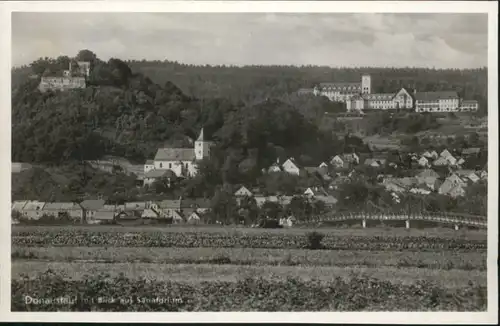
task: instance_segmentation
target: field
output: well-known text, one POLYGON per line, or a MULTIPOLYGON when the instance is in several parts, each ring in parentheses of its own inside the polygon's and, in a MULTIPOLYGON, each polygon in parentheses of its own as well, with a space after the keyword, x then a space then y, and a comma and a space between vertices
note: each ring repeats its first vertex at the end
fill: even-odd
POLYGON ((52 227, 12 226, 12 311, 385 311, 484 311, 486 307, 486 231, 438 229, 415 230, 374 228, 370 229, 266 229, 179 226, 175 227, 58 226, 52 227), (312 249, 308 234, 314 230, 324 234, 321 245, 312 249))

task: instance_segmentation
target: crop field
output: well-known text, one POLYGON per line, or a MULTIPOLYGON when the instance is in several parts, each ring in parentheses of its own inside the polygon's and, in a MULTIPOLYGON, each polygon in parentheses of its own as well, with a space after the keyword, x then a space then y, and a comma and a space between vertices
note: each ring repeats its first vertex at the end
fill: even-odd
POLYGON ((437 229, 418 230, 394 229, 263 229, 208 227, 168 227, 64 226, 54 227, 12 226, 12 311, 19 311, 412 311, 486 311, 486 231, 437 229), (310 234, 314 230, 324 235, 319 246, 313 246, 310 234))

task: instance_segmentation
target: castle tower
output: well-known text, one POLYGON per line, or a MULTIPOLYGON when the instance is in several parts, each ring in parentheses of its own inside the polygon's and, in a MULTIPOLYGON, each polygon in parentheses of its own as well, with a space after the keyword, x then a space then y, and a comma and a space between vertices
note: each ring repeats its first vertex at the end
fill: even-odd
POLYGON ((210 157, 210 148, 211 142, 204 140, 204 136, 203 127, 200 132, 200 134, 198 138, 195 142, 195 148, 194 146, 196 160, 201 160, 206 157, 210 157))
POLYGON ((361 82, 362 90, 362 94, 371 94, 371 76, 368 74, 364 74, 363 73, 361 82))

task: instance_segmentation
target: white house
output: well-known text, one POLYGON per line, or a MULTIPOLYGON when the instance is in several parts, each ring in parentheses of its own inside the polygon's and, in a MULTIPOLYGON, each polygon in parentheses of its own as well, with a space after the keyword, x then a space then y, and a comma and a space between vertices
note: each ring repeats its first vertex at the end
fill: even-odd
POLYGON ((433 165, 436 166, 447 166, 449 165, 449 161, 444 157, 440 156, 442 157, 440 157, 433 162, 433 165))
POLYGON ((445 149, 440 153, 440 157, 442 157, 446 158, 450 156, 452 156, 452 154, 446 149, 445 149))
POLYGON ((201 223, 201 219, 198 213, 196 212, 192 212, 187 219, 187 223, 192 224, 199 224, 201 223))
POLYGON ((459 110, 460 99, 457 92, 453 91, 441 91, 437 92, 423 92, 415 94, 415 112, 455 112, 459 110))
POLYGON ((340 168, 344 167, 344 162, 342 158, 338 155, 336 155, 331 159, 330 164, 331 164, 335 167, 340 168))
POLYGON ((244 186, 241 187, 233 194, 237 197, 246 197, 244 196, 251 197, 253 195, 251 191, 249 190, 244 186))
POLYGON ((322 168, 328 168, 328 164, 327 164, 324 162, 323 162, 317 167, 322 168))
POLYGON ((463 178, 466 178, 470 180, 475 183, 479 181, 480 181, 481 178, 472 170, 457 170, 455 173, 459 176, 463 178))
POLYGON ((154 160, 147 160, 145 164, 144 165, 144 172, 145 174, 151 170, 155 169, 154 160))
POLYGON ((429 160, 424 156, 423 156, 418 160, 418 164, 422 167, 428 167, 429 165, 429 160))
POLYGON ((325 190, 320 187, 310 187, 305 190, 304 195, 309 196, 326 196, 328 195, 325 190))
POLYGON ((168 186, 170 186, 171 178, 174 177, 175 172, 171 170, 165 169, 153 169, 144 174, 143 184, 146 186, 146 185, 150 186, 151 185, 156 181, 160 180, 162 178, 167 178, 168 184, 168 186))
POLYGON ((295 162, 293 158, 288 158, 282 165, 283 171, 284 171, 290 174, 299 175, 300 173, 300 169, 298 165, 295 162))

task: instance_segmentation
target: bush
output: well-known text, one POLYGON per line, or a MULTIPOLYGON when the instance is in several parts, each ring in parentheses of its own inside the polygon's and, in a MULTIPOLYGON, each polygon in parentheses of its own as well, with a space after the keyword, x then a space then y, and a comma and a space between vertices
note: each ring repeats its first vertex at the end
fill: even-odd
POLYGON ((322 243, 321 243, 325 235, 318 232, 314 231, 307 234, 307 236, 309 245, 309 249, 322 249, 323 247, 322 243))

